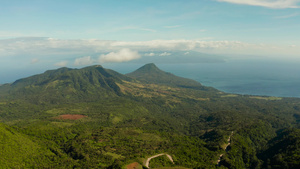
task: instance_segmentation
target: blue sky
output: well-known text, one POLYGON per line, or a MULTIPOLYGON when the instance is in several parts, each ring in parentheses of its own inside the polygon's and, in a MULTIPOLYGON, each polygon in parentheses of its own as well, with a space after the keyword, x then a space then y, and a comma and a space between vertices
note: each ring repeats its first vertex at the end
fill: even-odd
MULTIPOLYGON (((54 0, 33 0, 29 1, 21 0, 12 0, 10 1, 1 2, 0 13, 1 26, 0 37, 2 39, 18 37, 48 37, 62 39, 92 39, 111 40, 134 41, 142 41, 158 39, 170 40, 175 39, 186 39, 190 40, 199 39, 238 41, 242 41, 254 43, 276 43, 274 44, 288 43, 293 44, 293 42, 299 44, 299 39, 295 35, 299 34, 300 22, 299 24, 300 13, 299 8, 295 8, 289 7, 300 5, 296 0, 289 6, 282 5, 283 9, 272 7, 271 3, 269 7, 261 6, 254 6, 243 4, 238 4, 214 0, 191 0, 187 1, 181 0, 131 0, 127 1, 121 0, 97 0, 93 1, 89 0, 66 0, 62 1, 54 0)), ((274 0, 264 0, 267 1, 276 1, 274 0)), ((247 0, 251 2, 256 0, 247 0)), ((282 0, 288 2, 290 0, 282 0)))
POLYGON ((236 57, 248 55, 266 57, 272 59, 298 59, 300 55, 300 0, 162 0, 62 0, 14 0, 2 1, 0 7, 0 72, 0 77, 8 76, 4 72, 14 68, 23 69, 32 69, 53 68, 63 66, 73 67, 94 64, 101 64, 107 62, 126 62, 154 54, 167 52, 171 54, 176 51, 209 53, 223 55, 232 55, 236 57))

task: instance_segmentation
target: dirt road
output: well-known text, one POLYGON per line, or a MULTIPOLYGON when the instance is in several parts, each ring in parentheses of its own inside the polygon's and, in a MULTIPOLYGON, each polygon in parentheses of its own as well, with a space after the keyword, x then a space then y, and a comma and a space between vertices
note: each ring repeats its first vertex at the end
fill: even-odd
POLYGON ((163 153, 155 155, 151 157, 150 157, 146 160, 144 165, 148 168, 149 168, 149 163, 151 159, 161 156, 165 155, 169 158, 172 163, 173 163, 173 159, 172 158, 169 154, 163 153))
MULTIPOLYGON (((231 143, 231 136, 233 135, 233 131, 232 131, 230 136, 229 137, 227 141, 228 142, 225 148, 226 153, 228 151, 228 147, 231 143)), ((223 156, 223 154, 220 154, 219 158, 217 162, 217 166, 221 165, 220 164, 221 159, 223 156)))

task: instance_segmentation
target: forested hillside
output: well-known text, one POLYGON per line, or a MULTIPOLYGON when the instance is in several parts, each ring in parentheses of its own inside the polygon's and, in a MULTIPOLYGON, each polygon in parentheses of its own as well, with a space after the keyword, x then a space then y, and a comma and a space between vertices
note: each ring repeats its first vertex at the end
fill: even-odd
POLYGON ((167 153, 172 156, 174 163, 163 157, 157 158, 150 161, 150 167, 154 168, 165 167, 175 168, 179 167, 186 168, 300 168, 300 98, 287 98, 241 95, 225 93, 210 87, 206 87, 195 81, 179 77, 161 70, 153 64, 148 64, 126 76, 98 65, 79 69, 62 68, 19 80, 13 83, 0 86, 0 132, 1 150, 0 167, 5 168, 126 168, 138 164, 142 166, 148 157, 162 153, 167 153))

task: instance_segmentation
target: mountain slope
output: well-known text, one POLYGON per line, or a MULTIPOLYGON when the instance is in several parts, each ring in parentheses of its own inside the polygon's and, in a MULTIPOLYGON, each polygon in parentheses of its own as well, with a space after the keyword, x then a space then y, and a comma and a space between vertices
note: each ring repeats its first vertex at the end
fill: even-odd
POLYGON ((48 103, 56 104, 89 101, 94 101, 105 98, 119 96, 126 93, 120 89, 121 85, 125 82, 138 82, 133 79, 140 81, 139 85, 152 84, 162 85, 176 87, 188 88, 206 91, 218 91, 212 88, 203 86, 200 83, 193 80, 180 77, 174 75, 163 71, 158 68, 153 64, 147 64, 126 76, 112 70, 106 69, 99 65, 87 67, 80 69, 61 68, 54 70, 49 70, 44 73, 15 81, 14 83, 0 86, 1 99, 5 98, 12 99, 16 98, 28 101, 35 104, 48 103))
POLYGON ((179 77, 173 74, 160 70, 155 64, 151 63, 145 65, 133 72, 126 75, 128 76, 147 83, 161 84, 166 85, 180 87, 186 88, 190 88, 204 90, 212 90, 212 88, 202 86, 199 82, 190 79, 179 77))
POLYGON ((43 167, 38 163, 43 163, 47 161, 43 161, 42 157, 54 155, 51 152, 41 148, 38 144, 29 139, 28 137, 24 135, 19 133, 10 127, 0 123, 0 148, 1 152, 0 161, 0 168, 31 168, 34 166, 38 166, 43 167))
POLYGON ((130 80, 130 78, 111 70, 105 69, 100 66, 92 66, 80 69, 59 68, 61 69, 46 71, 45 73, 41 74, 18 80, 5 88, 9 91, 9 98, 13 98, 16 97, 25 99, 33 102, 37 102, 41 103, 46 102, 54 103, 65 102, 72 102, 80 100, 91 101, 107 97, 111 97, 116 96, 121 94, 118 86, 115 82, 122 83, 122 80, 130 80))

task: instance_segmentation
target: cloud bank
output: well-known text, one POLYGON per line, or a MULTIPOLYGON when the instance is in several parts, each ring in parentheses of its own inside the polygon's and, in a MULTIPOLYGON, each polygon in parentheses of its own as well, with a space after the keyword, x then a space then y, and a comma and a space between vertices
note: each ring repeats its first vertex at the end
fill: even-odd
POLYGON ((152 53, 145 53, 144 56, 155 56, 155 53, 151 52, 152 53))
POLYGON ((67 64, 72 62, 76 66, 87 65, 96 63, 117 62, 124 62, 136 59, 142 57, 139 53, 143 53, 143 57, 147 57, 157 55, 166 56, 174 51, 184 51, 182 52, 192 51, 204 53, 234 55, 240 54, 245 55, 266 55, 270 56, 279 55, 287 57, 288 56, 295 56, 299 57, 300 53, 300 48, 292 47, 290 45, 282 46, 277 46, 265 44, 252 44, 239 41, 222 41, 188 40, 162 40, 140 41, 113 41, 97 40, 93 39, 89 40, 66 40, 47 38, 16 38, 14 39, 4 39, 0 40, 0 58, 3 64, 9 62, 17 62, 18 60, 22 63, 35 63, 35 65, 46 63, 58 66, 66 66, 67 64))
POLYGON ((76 66, 89 65, 93 63, 94 62, 91 58, 91 56, 87 56, 83 57, 75 59, 74 65, 76 66))
POLYGON ((61 67, 65 67, 68 63, 68 61, 61 61, 56 63, 55 62, 54 66, 61 67))
POLYGON ((226 2, 231 3, 244 5, 259 6, 276 9, 293 8, 299 8, 299 6, 300 0, 218 0, 216 1, 222 2, 226 2))
POLYGON ((107 54, 104 54, 99 57, 99 61, 100 63, 113 62, 125 62, 133 60, 138 59, 141 57, 138 53, 138 52, 130 50, 131 49, 125 48, 117 52, 111 52, 107 54))
POLYGON ((171 53, 165 52, 162 53, 158 56, 167 56, 171 55, 171 53))
POLYGON ((239 48, 242 46, 246 46, 248 44, 237 41, 212 41, 190 40, 162 40, 140 41, 131 42, 125 41, 115 41, 93 40, 64 40, 48 38, 18 38, 14 39, 6 39, 0 40, 0 56, 29 55, 35 56, 64 55, 89 55, 98 53, 102 54, 112 52, 119 51, 125 48, 130 49, 136 51, 167 51, 178 50, 182 51, 191 50, 196 50, 201 51, 209 49, 209 50, 213 50, 232 49, 239 48))

